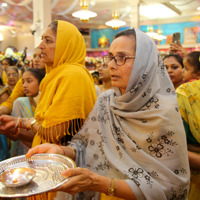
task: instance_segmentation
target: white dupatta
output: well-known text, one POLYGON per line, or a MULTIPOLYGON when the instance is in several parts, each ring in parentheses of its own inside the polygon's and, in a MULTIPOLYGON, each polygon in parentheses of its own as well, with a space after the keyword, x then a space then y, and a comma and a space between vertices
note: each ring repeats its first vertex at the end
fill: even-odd
MULTIPOLYGON (((93 109, 79 133, 74 136, 70 145, 77 150, 77 154, 76 161, 78 166, 85 167, 98 174, 118 179, 124 179, 129 185, 138 200, 148 199, 146 200, 187 199, 190 173, 187 153, 186 138, 182 122, 177 103, 175 91, 155 44, 146 34, 135 28, 136 36, 136 56, 126 91, 124 95, 116 88, 103 93, 99 96, 93 109)), ((79 199, 99 199, 98 193, 90 192, 86 192, 80 195, 79 199)))

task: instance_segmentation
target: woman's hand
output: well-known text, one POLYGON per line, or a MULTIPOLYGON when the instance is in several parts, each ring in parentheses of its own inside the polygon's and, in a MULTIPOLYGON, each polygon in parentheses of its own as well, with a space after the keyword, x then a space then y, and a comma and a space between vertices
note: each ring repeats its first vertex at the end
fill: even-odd
POLYGON ((100 176, 92 172, 88 169, 86 168, 82 168, 78 167, 73 169, 68 169, 62 172, 62 175, 68 178, 70 177, 69 181, 68 181, 59 187, 54 190, 58 191, 62 191, 72 194, 70 195, 74 195, 80 192, 89 191, 98 191, 99 183, 98 179, 99 181, 100 176))
POLYGON ((28 153, 26 155, 27 158, 30 158, 32 155, 42 153, 50 153, 64 155, 64 153, 62 149, 59 145, 47 143, 39 145, 38 145, 33 148, 29 149, 28 153))
POLYGON ((187 55, 188 52, 182 47, 184 46, 182 46, 180 41, 178 41, 178 44, 172 43, 170 44, 169 53, 172 54, 181 54, 181 56, 185 57, 183 56, 187 55))
POLYGON ((13 117, 9 115, 3 115, 1 116, 0 117, 0 132, 1 134, 5 134, 11 130, 15 132, 17 130, 15 130, 16 128, 17 118, 13 117))

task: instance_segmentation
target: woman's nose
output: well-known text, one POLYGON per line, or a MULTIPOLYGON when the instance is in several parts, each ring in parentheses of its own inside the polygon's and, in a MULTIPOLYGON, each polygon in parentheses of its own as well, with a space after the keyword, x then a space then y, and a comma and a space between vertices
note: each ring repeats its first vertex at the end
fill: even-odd
POLYGON ((38 47, 41 49, 45 48, 44 47, 43 42, 42 40, 38 47))
POLYGON ((108 65, 108 68, 112 70, 113 70, 117 69, 117 65, 114 60, 114 59, 110 61, 108 65))

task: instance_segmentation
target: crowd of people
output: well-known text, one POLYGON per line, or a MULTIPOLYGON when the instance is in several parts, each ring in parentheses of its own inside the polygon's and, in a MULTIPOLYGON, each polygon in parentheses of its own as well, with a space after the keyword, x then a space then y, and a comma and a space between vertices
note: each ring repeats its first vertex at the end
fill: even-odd
POLYGON ((0 139, 3 148, 8 150, 10 144, 10 155, 0 152, 1 160, 11 157, 25 154, 28 158, 37 153, 55 153, 67 156, 76 162, 77 167, 63 171, 62 176, 70 177, 69 181, 60 186, 55 190, 26 198, 31 200, 40 199, 108 200, 127 199, 150 200, 187 199, 194 200, 200 198, 200 96, 200 51, 188 52, 179 44, 170 44, 170 54, 162 59, 154 41, 143 32, 135 28, 126 30, 116 34, 107 54, 102 57, 103 61, 97 68, 102 85, 95 87, 93 78, 85 66, 86 47, 83 37, 76 27, 70 23, 59 20, 51 23, 42 35, 42 40, 38 48, 36 48, 33 57, 33 68, 27 68, 20 77, 14 67, 9 67, 5 70, 7 77, 7 86, 11 91, 6 100, 0 106, 0 139))

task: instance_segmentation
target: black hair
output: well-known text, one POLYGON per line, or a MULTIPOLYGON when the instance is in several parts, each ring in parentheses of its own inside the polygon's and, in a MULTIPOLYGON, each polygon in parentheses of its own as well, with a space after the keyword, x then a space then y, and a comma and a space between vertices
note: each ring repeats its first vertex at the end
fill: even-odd
POLYGON ((175 58, 177 62, 181 64, 182 68, 184 67, 183 64, 183 58, 177 54, 168 54, 170 55, 166 55, 163 59, 163 61, 167 58, 174 57, 175 58))
MULTIPOLYGON (((135 40, 136 40, 136 33, 134 29, 128 29, 124 30, 118 33, 114 36, 114 39, 118 38, 122 36, 131 37, 135 40)), ((136 51, 136 43, 134 46, 134 51, 136 51)))
POLYGON ((136 34, 134 29, 128 29, 124 30, 118 33, 114 36, 114 40, 115 39, 121 36, 134 36, 132 37, 136 38, 136 34))
POLYGON ((57 35, 57 33, 58 21, 54 21, 52 22, 47 26, 51 28, 55 35, 57 35))
POLYGON ((26 72, 30 72, 38 81, 39 83, 39 85, 42 80, 44 78, 45 74, 44 70, 36 68, 28 68, 24 71, 26 72))
POLYGON ((2 65, 2 61, 6 60, 10 66, 13 66, 15 64, 13 60, 10 58, 4 58, 1 62, 2 65))
POLYGON ((6 73, 10 70, 12 70, 16 71, 17 75, 18 73, 19 75, 18 68, 14 66, 11 66, 6 69, 6 73))
POLYGON ((0 85, 3 86, 4 85, 1 77, 0 78, 0 85))
POLYGON ((187 59, 187 61, 190 65, 194 67, 194 73, 196 73, 200 71, 200 51, 194 51, 190 53, 185 56, 185 59, 187 59))

